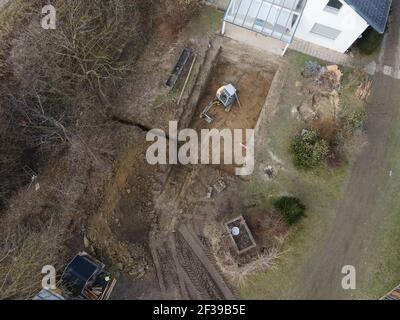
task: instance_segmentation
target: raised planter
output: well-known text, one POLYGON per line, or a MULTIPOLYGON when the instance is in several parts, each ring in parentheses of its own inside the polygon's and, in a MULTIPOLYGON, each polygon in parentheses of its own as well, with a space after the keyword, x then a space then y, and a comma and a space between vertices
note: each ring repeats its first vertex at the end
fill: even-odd
POLYGON ((226 223, 225 222, 225 227, 233 244, 236 251, 239 255, 244 253, 256 247, 256 243, 246 222, 243 216, 240 216, 236 218, 226 223), (239 235, 233 235, 232 230, 235 227, 239 229, 239 235))

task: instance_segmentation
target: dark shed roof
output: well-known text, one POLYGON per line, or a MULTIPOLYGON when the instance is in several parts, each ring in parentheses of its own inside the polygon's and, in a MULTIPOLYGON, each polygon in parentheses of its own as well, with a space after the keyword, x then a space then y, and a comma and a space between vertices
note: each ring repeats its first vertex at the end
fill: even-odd
POLYGON ((343 0, 347 3, 361 16, 377 31, 381 33, 384 33, 388 19, 392 0, 343 0))
POLYGON ((98 268, 95 264, 84 256, 76 255, 66 268, 62 276, 62 282, 71 292, 75 296, 82 294, 88 282, 93 276, 96 272, 98 268))

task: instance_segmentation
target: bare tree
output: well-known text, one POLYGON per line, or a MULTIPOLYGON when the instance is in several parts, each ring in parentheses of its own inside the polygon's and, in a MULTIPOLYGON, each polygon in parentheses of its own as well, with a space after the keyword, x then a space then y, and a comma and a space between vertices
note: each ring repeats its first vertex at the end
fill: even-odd
POLYGON ((30 181, 22 169, 27 165, 33 167, 37 164, 37 159, 44 157, 49 158, 49 153, 57 153, 69 145, 75 135, 81 137, 94 133, 82 131, 106 121, 107 97, 109 93, 128 72, 132 70, 132 59, 127 61, 121 58, 126 44, 134 38, 139 49, 142 45, 139 40, 138 24, 140 20, 138 5, 140 1, 122 0, 67 0, 59 0, 52 3, 57 9, 57 30, 45 30, 40 27, 37 14, 43 1, 34 1, 21 9, 22 4, 17 1, 15 5, 16 12, 24 12, 25 23, 19 26, 19 32, 0 34, 1 41, 0 54, 0 131, 3 135, 0 145, 0 205, 19 185, 30 181))

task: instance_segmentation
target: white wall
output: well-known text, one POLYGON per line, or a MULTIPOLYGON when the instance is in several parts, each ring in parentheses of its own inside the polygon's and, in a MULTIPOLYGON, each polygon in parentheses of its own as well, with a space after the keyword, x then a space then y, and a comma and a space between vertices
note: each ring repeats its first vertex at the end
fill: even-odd
POLYGON ((368 23, 351 8, 351 7, 341 0, 344 4, 338 13, 334 13, 324 10, 329 0, 309 0, 306 6, 295 36, 297 38, 314 43, 318 45, 344 53, 357 39, 365 30, 368 26, 368 23), (343 31, 336 40, 332 40, 319 35, 314 34, 310 32, 316 22, 317 23, 343 31))
POLYGON ((271 37, 267 37, 263 35, 253 31, 228 23, 226 23, 225 34, 226 37, 230 38, 243 43, 249 46, 253 46, 253 47, 264 50, 271 53, 278 55, 282 55, 285 49, 286 44, 282 41, 275 39, 271 37))

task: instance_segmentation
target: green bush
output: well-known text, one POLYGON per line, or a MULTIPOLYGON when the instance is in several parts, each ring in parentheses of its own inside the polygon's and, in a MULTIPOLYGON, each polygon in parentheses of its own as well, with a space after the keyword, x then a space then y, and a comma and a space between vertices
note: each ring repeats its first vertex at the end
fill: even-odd
POLYGON ((349 110, 348 108, 344 108, 344 109, 340 115, 341 120, 347 132, 352 133, 355 131, 362 129, 367 118, 367 115, 365 110, 349 110))
POLYGON ((378 52, 379 49, 382 43, 384 36, 384 35, 379 33, 376 31, 371 27, 369 27, 363 34, 361 39, 359 39, 356 43, 356 45, 362 54, 368 55, 372 55, 378 52))
POLYGON ((304 204, 297 198, 284 196, 279 199, 274 203, 274 207, 280 211, 284 217, 285 221, 290 225, 294 224, 301 218, 305 215, 306 208, 304 204))
POLYGON ((319 135, 318 131, 314 130, 302 130, 294 139, 292 146, 292 151, 294 155, 294 162, 296 166, 302 168, 306 169, 310 169, 315 167, 319 165, 325 160, 328 155, 329 151, 329 147, 327 142, 319 135))

